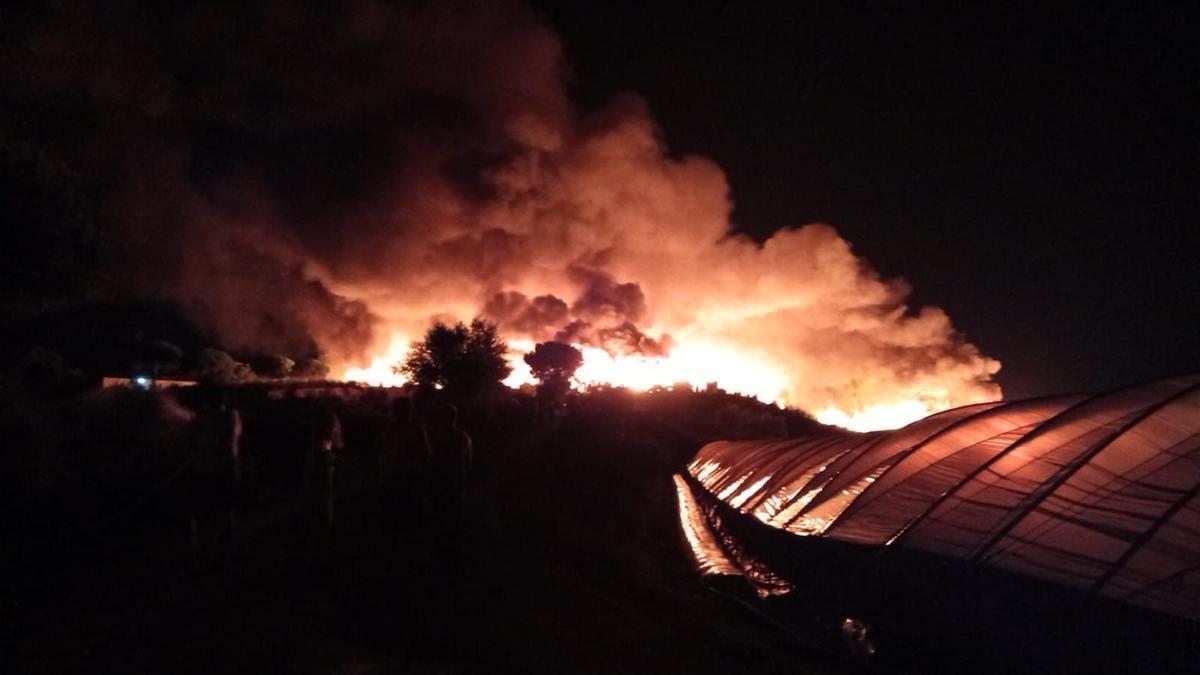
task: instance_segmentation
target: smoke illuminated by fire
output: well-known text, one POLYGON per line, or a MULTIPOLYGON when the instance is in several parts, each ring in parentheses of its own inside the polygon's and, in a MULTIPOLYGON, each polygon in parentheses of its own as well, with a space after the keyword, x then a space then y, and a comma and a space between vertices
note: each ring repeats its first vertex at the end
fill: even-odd
MULTIPOLYGON (((576 378, 580 385, 604 383, 642 390, 684 382, 700 388, 713 381, 723 389, 805 409, 823 421, 857 429, 893 427, 947 407, 1000 397, 991 377, 1000 366, 963 339, 940 309, 909 309, 904 281, 881 279, 829 225, 784 228, 760 243, 736 233, 727 181, 719 166, 700 156, 671 157, 643 100, 625 94, 597 111, 574 111, 563 89, 558 39, 532 16, 516 10, 499 21, 487 15, 474 41, 507 49, 500 61, 476 64, 501 82, 455 83, 492 131, 461 148, 462 137, 407 146, 415 154, 374 209, 386 224, 362 240, 346 242, 353 258, 311 265, 309 273, 338 296, 363 303, 378 318, 373 342, 348 345, 319 325, 313 334, 327 353, 351 362, 344 377, 375 382, 397 381, 391 367, 401 360, 408 341, 423 334, 432 319, 468 321, 477 315, 494 322, 513 347, 511 385, 532 380, 520 356, 540 341, 554 339, 577 345, 585 356, 576 378), (464 176, 446 170, 470 158, 464 176), (365 346, 371 359, 354 358, 365 346)), ((423 35, 411 32, 406 36, 420 44, 423 35)))
POLYGON ((722 168, 704 157, 669 153, 644 100, 623 94, 597 109, 580 110, 569 101, 560 39, 530 10, 517 2, 392 4, 369 0, 316 6, 283 0, 264 13, 247 3, 165 10, 99 3, 87 11, 49 12, 35 32, 13 35, 5 85, 64 107, 75 100, 85 108, 38 121, 38 125, 70 124, 68 153, 112 185, 114 276, 125 294, 170 298, 234 352, 321 356, 344 379, 396 383, 392 368, 432 322, 487 318, 513 346, 514 384, 529 380, 519 354, 545 339, 573 343, 585 352, 578 380, 636 388, 715 382, 724 389, 798 407, 832 423, 857 428, 894 426, 933 411, 1001 396, 991 377, 1000 367, 957 332, 941 309, 909 307, 906 283, 880 277, 830 225, 787 223, 763 242, 749 239, 731 221, 732 197, 722 168), (155 40, 136 33, 154 14, 155 40))

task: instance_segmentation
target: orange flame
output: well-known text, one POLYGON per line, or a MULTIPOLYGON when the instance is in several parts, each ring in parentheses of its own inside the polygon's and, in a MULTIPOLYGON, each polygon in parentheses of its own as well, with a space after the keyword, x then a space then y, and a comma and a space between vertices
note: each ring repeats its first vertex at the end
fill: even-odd
MULTIPOLYGON (((575 345, 583 353, 583 363, 575 375, 573 386, 580 390, 595 385, 609 385, 639 391, 685 384, 701 389, 711 383, 728 392, 750 396, 764 402, 783 406, 787 405, 787 380, 766 358, 714 343, 698 342, 677 344, 668 356, 647 356, 635 354, 612 354, 595 347, 575 345)), ((951 406, 949 401, 931 402, 925 392, 919 392, 910 398, 870 405, 857 410, 845 410, 833 403, 814 413, 818 421, 856 431, 866 431, 896 428, 951 406)), ((400 386, 407 382, 405 375, 394 372, 393 367, 402 362, 410 346, 410 340, 395 335, 386 350, 364 367, 347 367, 340 379, 377 386, 400 386)), ((510 341, 509 364, 513 372, 503 383, 512 388, 537 383, 522 357, 535 347, 531 340, 510 341)))

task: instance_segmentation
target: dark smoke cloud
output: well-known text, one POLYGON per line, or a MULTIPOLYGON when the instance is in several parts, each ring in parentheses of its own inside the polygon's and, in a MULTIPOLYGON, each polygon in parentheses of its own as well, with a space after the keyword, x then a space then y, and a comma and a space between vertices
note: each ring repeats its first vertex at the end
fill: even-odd
POLYGON ((574 315, 593 322, 598 321, 625 323, 638 321, 646 311, 645 295, 638 284, 633 282, 621 283, 615 282, 609 273, 577 266, 568 270, 569 277, 583 289, 571 307, 574 315))
MULTIPOLYGON (((553 148, 559 140, 525 118, 564 120, 568 109, 559 86, 559 46, 556 38, 517 3, 395 3, 364 1, 322 6, 298 2, 150 3, 104 2, 32 3, 5 13, 17 18, 2 29, 5 114, 0 127, 6 136, 27 136, 89 173, 111 208, 111 268, 123 271, 116 284, 139 294, 173 297, 235 348, 299 349, 316 344, 341 356, 361 355, 372 343, 379 321, 362 303, 335 288, 332 279, 374 278, 388 269, 393 258, 376 252, 393 247, 399 230, 422 227, 420 208, 406 217, 404 205, 431 180, 443 180, 459 199, 478 202, 491 198, 484 171, 506 160, 515 141, 553 148)), ((478 258, 503 254, 504 231, 494 230, 479 241, 478 258)), ((498 272, 484 260, 476 268, 485 278, 498 272)), ((447 258, 460 253, 451 239, 447 258)))
POLYGON ((674 341, 665 333, 656 340, 641 331, 631 322, 627 321, 615 326, 605 327, 598 327, 584 320, 576 319, 554 335, 554 341, 597 347, 614 354, 626 355, 633 354, 652 357, 667 356, 674 341))
POLYGON ((496 323, 505 334, 526 335, 537 341, 544 341, 554 335, 554 331, 567 321, 569 310, 566 302, 552 295, 544 295, 529 299, 524 294, 514 291, 495 293, 483 307, 481 313, 484 318, 496 323))
POLYGON ((569 305, 563 300, 552 295, 543 295, 530 299, 520 292, 510 291, 496 293, 482 306, 481 315, 497 324, 505 334, 524 336, 536 341, 552 340, 601 348, 614 354, 638 354, 646 356, 666 356, 672 340, 665 334, 656 339, 642 332, 634 322, 646 311, 645 297, 637 283, 618 283, 606 272, 576 266, 567 269, 567 277, 580 289, 578 297, 569 305))

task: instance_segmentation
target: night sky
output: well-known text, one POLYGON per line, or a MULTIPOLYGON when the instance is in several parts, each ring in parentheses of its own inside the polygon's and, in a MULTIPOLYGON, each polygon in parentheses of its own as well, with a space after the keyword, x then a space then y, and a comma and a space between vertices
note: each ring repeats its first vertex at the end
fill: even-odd
POLYGON ((1005 364, 998 378, 1009 398, 1072 390, 1096 390, 1160 376, 1200 370, 1200 305, 1197 159, 1200 155, 1198 25, 1195 7, 1092 3, 1000 9, 982 6, 963 12, 888 3, 857 12, 840 3, 694 5, 687 10, 610 1, 601 7, 535 3, 563 36, 577 101, 596 106, 618 91, 633 90, 646 97, 673 152, 710 156, 727 171, 736 205, 733 221, 745 232, 761 238, 779 227, 821 221, 834 225, 886 276, 902 276, 913 283, 915 303, 941 305, 973 343, 1005 364))

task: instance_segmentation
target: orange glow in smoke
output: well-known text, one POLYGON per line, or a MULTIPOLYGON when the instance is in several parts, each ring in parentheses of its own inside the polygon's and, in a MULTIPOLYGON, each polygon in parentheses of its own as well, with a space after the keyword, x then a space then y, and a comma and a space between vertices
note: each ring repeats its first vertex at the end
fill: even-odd
MULTIPOLYGON (((713 382, 725 391, 749 396, 782 406, 787 404, 786 379, 765 359, 716 344, 700 342, 677 344, 668 356, 649 356, 634 354, 611 354, 600 348, 575 345, 583 353, 583 363, 576 373, 574 387, 581 390, 594 385, 610 385, 640 391, 686 383, 696 388, 702 388, 713 382)), ((849 413, 833 403, 813 414, 819 422, 858 431, 897 428, 950 406, 949 401, 940 407, 913 398, 894 402, 873 404, 849 413)), ((404 375, 393 372, 393 366, 402 362, 409 348, 409 341, 396 335, 383 355, 374 357, 367 367, 348 367, 340 379, 378 386, 399 386, 408 381, 404 375)), ((514 388, 536 382, 523 358, 535 345, 526 339, 509 341, 512 373, 503 383, 514 388)))
POLYGON ((878 430, 895 429, 939 411, 951 407, 949 403, 943 406, 935 407, 916 399, 909 399, 895 402, 874 404, 849 414, 841 409, 832 405, 817 412, 814 416, 819 422, 861 432, 878 430))
POLYGON ((404 385, 408 379, 403 375, 393 371, 393 367, 403 362, 408 351, 410 341, 395 335, 383 355, 373 357, 369 365, 365 367, 348 367, 340 379, 351 382, 358 382, 374 386, 394 387, 404 385))

